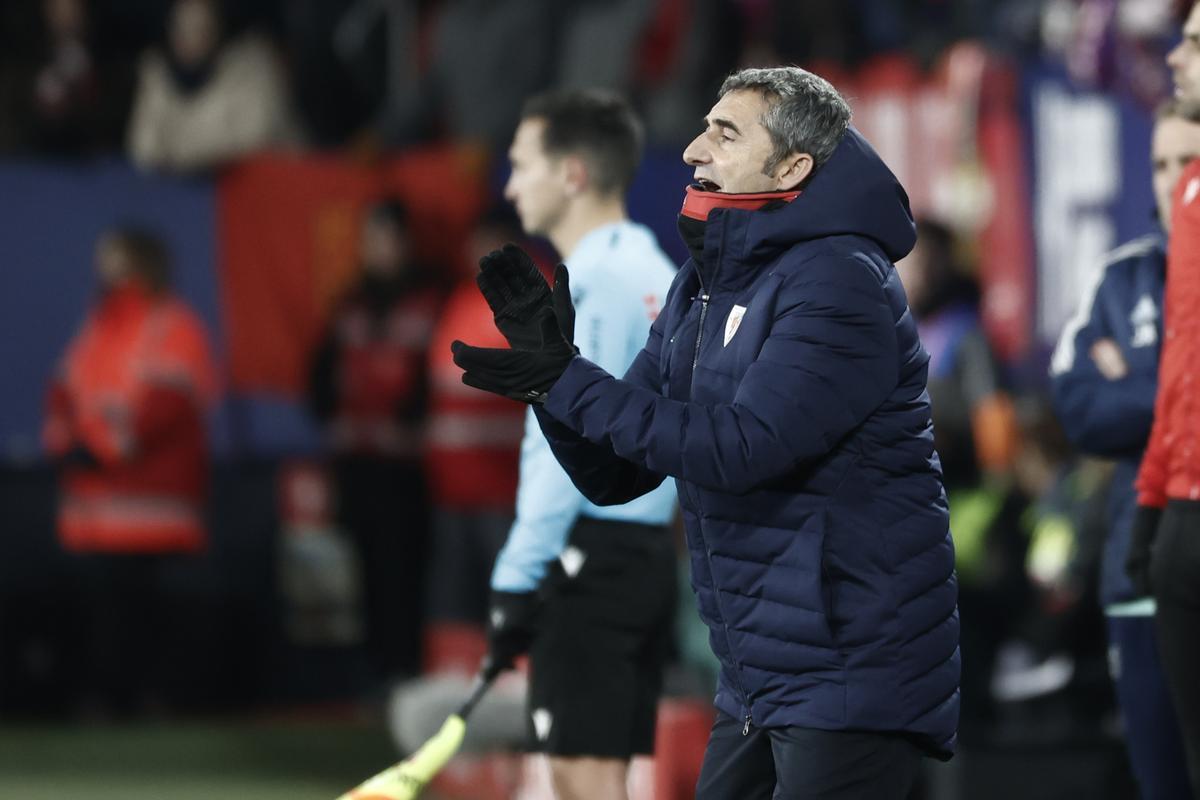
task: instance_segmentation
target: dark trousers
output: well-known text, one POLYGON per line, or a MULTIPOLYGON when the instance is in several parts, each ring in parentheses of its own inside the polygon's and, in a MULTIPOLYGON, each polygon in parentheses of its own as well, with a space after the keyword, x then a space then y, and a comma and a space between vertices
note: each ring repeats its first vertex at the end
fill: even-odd
POLYGON ((1109 616, 1107 620, 1111 671, 1126 732, 1126 746, 1142 800, 1187 800, 1191 794, 1180 730, 1164 675, 1157 644, 1154 618, 1149 616, 1109 616))
POLYGON ((1200 502, 1172 501, 1166 506, 1155 541, 1151 565, 1151 580, 1157 605, 1155 621, 1162 664, 1183 736, 1193 796, 1200 798, 1200 502))
POLYGON ((419 465, 404 461, 365 457, 343 457, 335 463, 338 487, 339 517, 355 545, 362 565, 366 624, 366 650, 372 666, 379 679, 388 680, 417 673, 420 661, 420 633, 424 616, 424 579, 427 560, 428 528, 428 501, 419 465))
POLYGON ((719 711, 708 742, 696 794, 696 800, 845 800, 860 798, 874 800, 905 800, 920 769, 921 750, 904 735, 855 731, 827 731, 800 727, 768 728, 751 727, 743 736, 744 723, 719 711))
POLYGON ((81 638, 84 712, 125 716, 151 711, 175 698, 190 653, 188 637, 195 633, 185 607, 170 585, 171 570, 189 556, 101 553, 78 556, 74 560, 81 579, 78 589, 85 631, 81 638))

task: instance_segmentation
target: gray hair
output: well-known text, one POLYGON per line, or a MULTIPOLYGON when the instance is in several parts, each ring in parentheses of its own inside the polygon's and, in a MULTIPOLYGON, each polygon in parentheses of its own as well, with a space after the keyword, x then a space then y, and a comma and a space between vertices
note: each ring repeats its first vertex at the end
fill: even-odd
POLYGON ((727 77, 720 88, 719 98, 732 91, 753 90, 761 92, 771 105, 761 119, 775 148, 763 169, 769 175, 792 153, 807 153, 813 157, 815 172, 829 159, 849 126, 851 112, 845 98, 826 80, 797 66, 743 69, 727 77))

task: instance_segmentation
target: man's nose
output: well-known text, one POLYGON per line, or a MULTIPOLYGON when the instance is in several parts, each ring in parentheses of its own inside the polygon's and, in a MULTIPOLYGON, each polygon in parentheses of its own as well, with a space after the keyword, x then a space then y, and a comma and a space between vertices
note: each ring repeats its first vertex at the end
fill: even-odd
POLYGON ((683 160, 687 165, 695 166, 708 163, 709 159, 709 155, 703 141, 703 133, 694 139, 685 149, 683 153, 683 160))
POLYGON ((1177 45, 1168 52, 1166 60, 1167 65, 1172 68, 1177 68, 1178 64, 1178 60, 1183 46, 1182 42, 1177 45))

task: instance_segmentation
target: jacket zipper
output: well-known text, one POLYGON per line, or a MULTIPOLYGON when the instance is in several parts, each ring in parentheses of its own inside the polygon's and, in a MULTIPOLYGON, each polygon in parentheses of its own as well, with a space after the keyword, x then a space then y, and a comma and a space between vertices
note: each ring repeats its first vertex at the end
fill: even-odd
POLYGON ((703 285, 701 285, 701 292, 698 298, 702 303, 696 340, 692 367, 691 386, 689 389, 689 397, 694 386, 695 369, 698 363, 698 358, 702 341, 703 327, 710 297, 704 290, 703 285))
MULTIPOLYGON (((713 590, 720 615, 730 656, 736 668, 735 681, 747 711, 742 732, 743 737, 748 735, 752 720, 752 713, 750 709, 750 699, 741 682, 741 664, 735 654, 726 616, 720 600, 720 593, 716 585, 710 552, 702 530, 702 515, 698 515, 698 534, 705 552, 710 576, 714 576, 713 590)), ((689 387, 689 401, 693 395, 696 368, 703 339, 703 329, 709 302, 711 297, 704 285, 698 263, 697 274, 700 284, 700 292, 697 297, 702 302, 693 358, 692 371, 689 387)), ((721 258, 723 254, 727 226, 722 223, 721 237, 717 255, 717 267, 713 272, 714 281, 719 270, 721 258)), ((698 499, 693 501, 699 510, 698 499)))

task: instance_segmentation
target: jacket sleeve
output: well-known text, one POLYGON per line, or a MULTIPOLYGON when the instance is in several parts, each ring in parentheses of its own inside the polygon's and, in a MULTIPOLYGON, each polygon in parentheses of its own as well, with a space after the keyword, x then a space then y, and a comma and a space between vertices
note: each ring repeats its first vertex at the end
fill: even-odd
MULTIPOLYGON (((626 503, 657 488, 665 478, 664 474, 650 471, 634 461, 618 456, 608 444, 592 442, 555 418, 542 407, 534 406, 535 416, 556 458, 565 470, 578 490, 590 501, 598 505, 618 505, 626 503)), ((659 362, 666 314, 660 314, 651 327, 647 341, 625 374, 625 382, 655 393, 659 391, 660 375, 659 362)))
POLYGON ((130 423, 131 447, 134 452, 152 448, 173 435, 181 423, 203 416, 216 401, 218 390, 217 372, 202 322, 191 312, 179 306, 173 315, 156 352, 143 368, 138 387, 133 396, 130 423))
POLYGON ((516 518, 507 539, 496 560, 491 579, 491 588, 501 591, 522 592, 535 590, 544 577, 547 563, 561 554, 581 508, 583 498, 574 489, 532 420, 527 420, 525 436, 521 444, 520 473, 516 502, 516 518))
POLYGON ((1065 432, 1074 444, 1088 454, 1105 457, 1121 457, 1140 452, 1146 443, 1152 425, 1156 374, 1132 372, 1119 380, 1110 380, 1100 372, 1089 353, 1094 343, 1105 338, 1117 339, 1117 334, 1103 311, 1111 305, 1104 300, 1119 290, 1110 267, 1103 278, 1094 284, 1078 310, 1063 330, 1053 356, 1051 368, 1051 387, 1054 407, 1065 432))
POLYGON ((1194 161, 1185 171, 1176 187, 1173 197, 1171 231, 1168 246, 1167 286, 1164 293, 1163 310, 1164 332, 1160 354, 1159 382, 1155 397, 1154 421, 1135 483, 1139 505, 1162 508, 1166 505, 1169 455, 1168 437, 1170 420, 1168 413, 1173 387, 1163 369, 1167 361, 1168 348, 1172 347, 1172 322, 1176 313, 1193 313, 1191 309, 1174 308, 1172 285, 1181 276, 1193 275, 1195 270, 1200 269, 1200 202, 1195 202, 1195 182, 1200 179, 1197 165, 1194 161), (1192 196, 1185 200, 1189 191, 1192 196))
MULTIPOLYGON (((583 505, 583 498, 558 462, 542 431, 538 430, 532 418, 527 418, 525 435, 521 445, 520 474, 516 503, 516 519, 505 544, 498 555, 492 575, 492 588, 501 591, 523 592, 535 590, 545 575, 546 563, 561 554, 583 505)), ((628 356, 624 341, 629 324, 622 316, 622 310, 633 298, 608 291, 602 286, 594 286, 580 292, 576 304, 575 341, 582 355, 611 369, 621 369, 628 356)))
MULTIPOLYGON (((544 410, 592 442, 606 444, 618 456, 651 472, 670 475, 713 490, 744 494, 830 452, 847 433, 865 421, 896 387, 899 368, 895 324, 904 309, 893 309, 873 271, 854 257, 827 257, 809 261, 780 292, 773 324, 756 360, 748 367, 731 403, 711 405, 662 398, 655 387, 615 378, 581 357, 575 359, 549 393, 544 410)), ((888 280, 899 280, 891 271, 888 280)))
POLYGON ((46 452, 51 456, 56 458, 65 455, 76 442, 75 424, 70 395, 63 381, 56 378, 51 383, 47 391, 45 401, 45 418, 42 431, 42 439, 46 452))
POLYGON ((1158 412, 1163 406, 1161 392, 1156 398, 1156 413, 1146 450, 1143 456, 1135 483, 1138 505, 1162 508, 1167 503, 1166 488, 1167 481, 1166 468, 1168 455, 1165 438, 1166 425, 1162 414, 1158 412))
POLYGON ((131 159, 143 168, 161 168, 168 165, 167 135, 165 121, 169 111, 167 107, 166 68, 161 56, 152 51, 144 54, 139 64, 137 86, 127 134, 127 146, 131 159))

